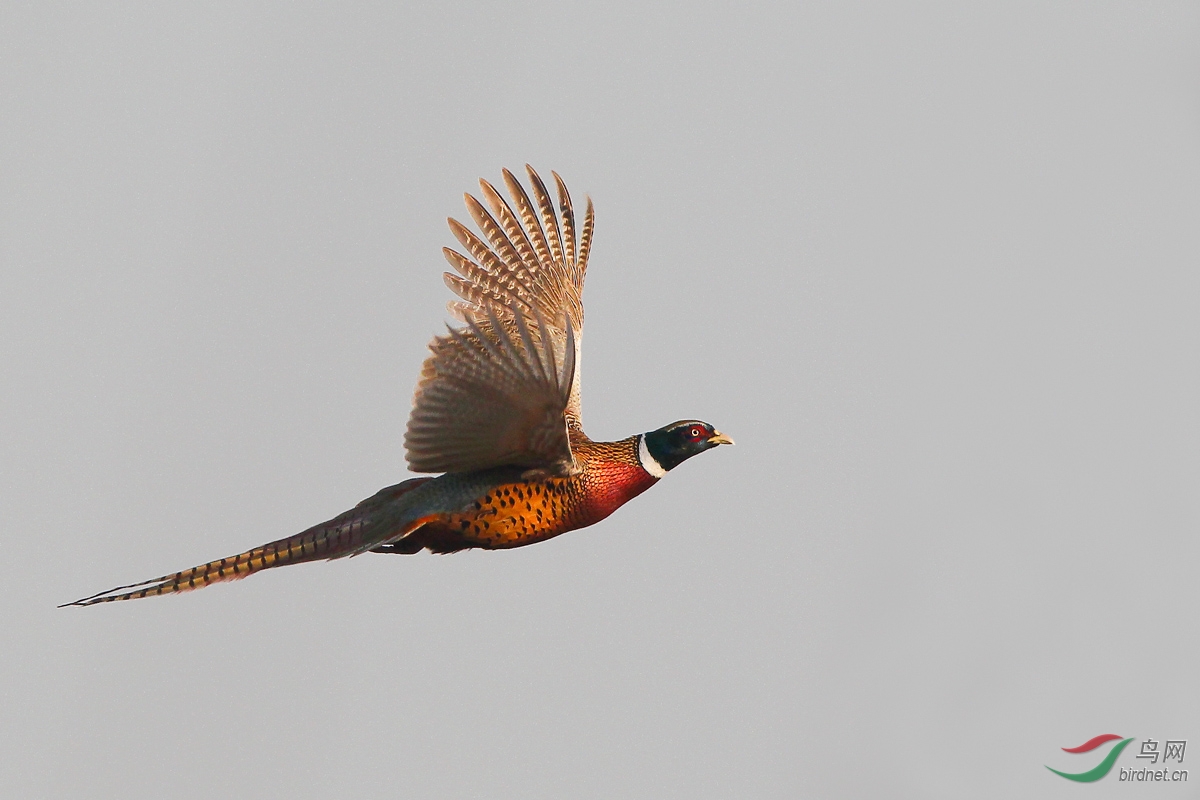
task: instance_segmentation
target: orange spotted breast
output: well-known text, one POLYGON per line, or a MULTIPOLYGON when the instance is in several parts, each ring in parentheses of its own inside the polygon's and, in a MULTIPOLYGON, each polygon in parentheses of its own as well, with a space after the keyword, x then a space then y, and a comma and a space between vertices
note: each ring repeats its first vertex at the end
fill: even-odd
POLYGON ((548 475, 531 477, 509 473, 462 510, 445 514, 427 523, 404 540, 377 552, 416 552, 423 548, 435 552, 452 552, 471 547, 494 549, 513 548, 545 540, 565 532, 595 524, 613 513, 616 509, 654 484, 658 480, 636 461, 637 436, 615 443, 579 442, 581 471, 565 477, 548 475))

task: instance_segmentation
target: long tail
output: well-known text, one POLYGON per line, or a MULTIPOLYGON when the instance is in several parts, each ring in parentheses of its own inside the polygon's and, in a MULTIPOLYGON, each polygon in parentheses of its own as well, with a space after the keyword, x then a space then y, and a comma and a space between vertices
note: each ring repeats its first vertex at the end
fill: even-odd
POLYGON ((240 554, 146 581, 114 588, 58 607, 89 605, 190 591, 215 583, 240 579, 265 569, 323 559, 329 560, 359 553, 384 541, 397 539, 424 524, 425 519, 406 520, 392 501, 431 479, 421 476, 384 489, 347 512, 298 534, 269 543, 240 554))

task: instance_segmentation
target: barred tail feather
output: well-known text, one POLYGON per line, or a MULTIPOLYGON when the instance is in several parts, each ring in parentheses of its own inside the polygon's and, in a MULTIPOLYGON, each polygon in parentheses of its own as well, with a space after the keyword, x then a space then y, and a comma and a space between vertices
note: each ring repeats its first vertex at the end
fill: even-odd
POLYGON ((225 558, 185 570, 138 583, 114 588, 62 606, 85 606, 94 604, 190 591, 214 583, 240 579, 263 569, 310 560, 320 557, 307 546, 301 547, 301 553, 293 555, 297 546, 286 539, 259 547, 241 554, 225 558), (302 555, 306 550, 309 554, 307 558, 302 555))
POLYGON ((403 517, 391 501, 432 478, 412 479, 385 489, 335 518, 298 534, 257 547, 251 550, 168 575, 111 589, 61 606, 80 606, 186 592, 212 584, 240 579, 265 569, 323 559, 330 560, 360 553, 382 541, 397 539, 420 526, 424 519, 404 524, 403 517))

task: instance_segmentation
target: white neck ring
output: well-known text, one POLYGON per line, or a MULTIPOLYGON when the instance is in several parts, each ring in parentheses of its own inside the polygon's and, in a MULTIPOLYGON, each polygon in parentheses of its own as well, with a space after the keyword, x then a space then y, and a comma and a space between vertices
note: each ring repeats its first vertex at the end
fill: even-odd
POLYGON ((667 470, 663 468, 650 452, 646 443, 645 434, 639 435, 638 454, 638 460, 641 467, 649 474, 658 480, 667 474, 667 470))

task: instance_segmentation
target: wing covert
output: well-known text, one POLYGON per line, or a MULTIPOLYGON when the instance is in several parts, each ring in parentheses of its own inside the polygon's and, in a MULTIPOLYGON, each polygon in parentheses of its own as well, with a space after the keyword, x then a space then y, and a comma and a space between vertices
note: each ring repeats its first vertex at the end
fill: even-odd
POLYGON ((423 366, 405 439, 409 468, 418 472, 466 471, 510 464, 569 473, 574 467, 568 429, 580 430, 580 346, 583 322, 582 291, 594 223, 594 211, 589 197, 582 231, 578 234, 570 197, 562 180, 554 173, 558 199, 557 210, 539 176, 527 165, 533 200, 509 170, 503 172, 512 205, 488 181, 480 181, 484 203, 467 194, 466 206, 482 237, 455 220, 449 220, 450 229, 467 254, 445 247, 444 254, 456 273, 445 273, 446 285, 462 299, 449 304, 450 312, 466 325, 430 342, 431 354, 423 366))

